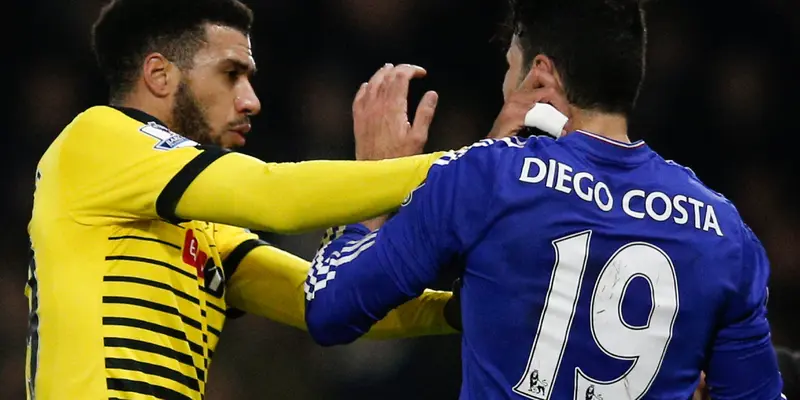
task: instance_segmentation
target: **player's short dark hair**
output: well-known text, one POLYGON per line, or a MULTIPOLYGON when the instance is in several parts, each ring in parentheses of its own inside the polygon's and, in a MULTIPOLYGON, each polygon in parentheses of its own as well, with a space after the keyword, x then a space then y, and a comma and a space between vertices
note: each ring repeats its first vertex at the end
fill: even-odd
POLYGON ((206 40, 205 24, 216 24, 236 29, 248 36, 253 22, 253 13, 247 6, 237 0, 112 0, 102 10, 92 29, 92 47, 100 69, 109 84, 112 99, 130 90, 139 75, 143 60, 146 55, 157 51, 181 68, 191 68, 194 55, 206 40))
POLYGON ((646 30, 643 9, 640 0, 510 0, 511 7, 507 26, 518 38, 522 51, 526 73, 535 55, 542 54, 550 57, 563 81, 568 100, 577 107, 611 113, 629 114, 635 105, 644 76, 645 66, 646 30))

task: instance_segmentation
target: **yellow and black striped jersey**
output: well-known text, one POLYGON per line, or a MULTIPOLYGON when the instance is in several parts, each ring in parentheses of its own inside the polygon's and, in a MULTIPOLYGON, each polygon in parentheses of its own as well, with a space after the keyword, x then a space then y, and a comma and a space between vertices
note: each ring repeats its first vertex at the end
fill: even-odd
MULTIPOLYGON (((437 154, 378 162, 325 161, 289 164, 268 164, 248 156, 199 145, 166 129, 159 121, 137 110, 94 107, 79 115, 55 140, 38 163, 33 213, 29 228, 33 253, 26 292, 31 310, 26 374, 29 399, 89 399, 126 398, 202 399, 215 347, 224 326, 231 296, 246 309, 271 317, 275 312, 259 302, 260 277, 293 274, 287 282, 298 287, 279 292, 290 299, 280 304, 302 304, 302 287, 307 267, 303 260, 254 249, 266 248, 256 235, 240 227, 281 232, 296 232, 357 221, 392 210, 422 180, 437 154), (235 270, 241 263, 247 270, 237 285, 235 270), (259 273, 259 268, 273 268, 272 275, 259 273), (292 268, 277 269, 284 258, 292 268)), ((448 331, 431 316, 403 327, 402 316, 390 325, 388 337, 425 333, 427 325, 434 334, 448 331)), ((427 315, 441 306, 446 297, 436 293, 427 315)))

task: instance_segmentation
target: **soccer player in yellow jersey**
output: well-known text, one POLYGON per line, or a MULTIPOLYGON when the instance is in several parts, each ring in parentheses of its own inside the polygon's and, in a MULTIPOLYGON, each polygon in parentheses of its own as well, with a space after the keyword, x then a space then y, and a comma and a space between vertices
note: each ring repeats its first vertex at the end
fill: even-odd
MULTIPOLYGON (((225 149, 243 145, 250 126, 249 117, 259 112, 260 104, 248 79, 255 69, 249 40, 252 12, 237 0, 115 0, 105 7, 93 30, 94 50, 111 89, 111 106, 92 107, 76 117, 53 142, 38 163, 33 214, 29 226, 33 252, 26 292, 31 310, 26 374, 29 399, 202 399, 213 354, 229 310, 238 309, 304 329, 303 283, 309 266, 306 261, 268 245, 244 228, 289 233, 360 221, 394 210, 421 181, 437 155, 402 157, 418 153, 425 141, 436 100, 435 92, 424 96, 413 126, 404 118, 408 81, 423 72, 411 66, 382 68, 359 93, 370 97, 372 111, 392 110, 391 119, 368 113, 356 126, 357 155, 362 159, 395 158, 383 161, 320 161, 272 165, 225 149)), ((376 338, 454 333, 444 320, 441 312, 451 293, 430 291, 389 315, 370 332, 376 338)))

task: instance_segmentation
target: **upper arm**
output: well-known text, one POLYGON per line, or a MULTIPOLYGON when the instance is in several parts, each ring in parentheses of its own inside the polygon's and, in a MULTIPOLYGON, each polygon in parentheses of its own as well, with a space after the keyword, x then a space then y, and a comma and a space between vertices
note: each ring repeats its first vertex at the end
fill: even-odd
POLYGON ((78 118, 68 130, 60 152, 58 164, 61 192, 65 197, 71 214, 79 223, 94 224, 142 219, 173 218, 174 207, 186 186, 207 166, 225 153, 220 149, 201 149, 193 142, 154 124, 146 124, 105 111, 89 110, 87 114, 78 118))
POLYGON ((371 269, 382 269, 409 298, 418 295, 437 278, 440 268, 469 246, 483 226, 486 215, 485 211, 491 198, 492 189, 489 157, 493 154, 487 149, 478 149, 473 151, 446 155, 432 166, 425 181, 408 195, 398 212, 378 231, 358 237, 359 241, 355 241, 354 236, 348 235, 330 243, 321 252, 322 257, 317 257, 312 265, 312 278, 317 272, 321 282, 328 275, 326 271, 337 270, 336 274, 344 273, 355 261, 371 269))
POLYGON ((410 194, 397 214, 375 233, 359 225, 337 230, 338 235, 322 247, 313 261, 306 287, 306 319, 309 331, 318 343, 326 345, 348 343, 366 332, 371 325, 386 315, 390 310, 419 295, 438 278, 441 267, 448 265, 452 258, 466 251, 485 227, 488 205, 492 199, 494 173, 491 167, 494 152, 488 149, 481 149, 468 153, 452 154, 443 158, 432 167, 425 182, 410 194))
POLYGON ((713 399, 760 399, 771 400, 780 398, 782 384, 774 349, 771 342, 770 326, 767 317, 769 262, 764 248, 747 226, 743 226, 743 234, 741 258, 741 275, 738 280, 738 289, 732 296, 723 315, 723 321, 714 341, 707 373, 707 382, 713 399))

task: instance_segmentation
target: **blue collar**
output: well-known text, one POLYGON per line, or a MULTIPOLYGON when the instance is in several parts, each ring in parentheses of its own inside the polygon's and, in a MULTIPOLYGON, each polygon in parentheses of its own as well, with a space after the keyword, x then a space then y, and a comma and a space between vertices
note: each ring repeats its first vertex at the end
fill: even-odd
POLYGON ((625 143, 598 135, 590 132, 578 130, 572 132, 557 140, 560 142, 576 146, 586 151, 590 157, 595 158, 607 163, 626 165, 638 165, 648 160, 656 155, 645 142, 641 140, 631 143, 625 143))

